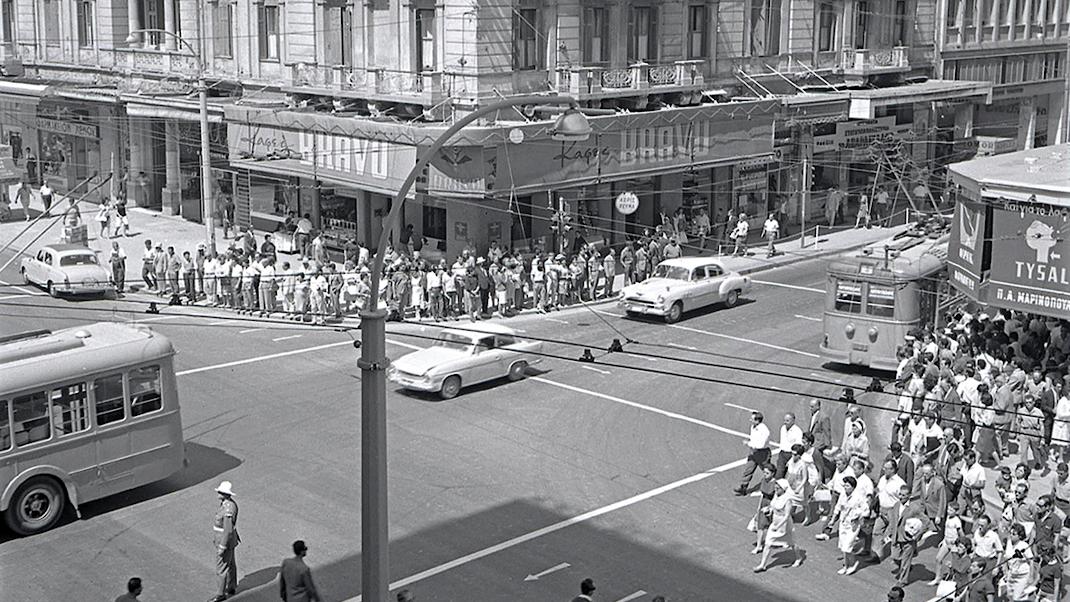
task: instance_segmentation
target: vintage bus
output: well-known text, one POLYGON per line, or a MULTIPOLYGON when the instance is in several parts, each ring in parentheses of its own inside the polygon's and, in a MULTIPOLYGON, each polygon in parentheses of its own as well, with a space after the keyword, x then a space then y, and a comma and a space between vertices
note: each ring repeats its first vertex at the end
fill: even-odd
POLYGON ((147 328, 116 323, 99 323, 58 331, 36 331, 0 338, 0 509, 10 530, 25 536, 52 528, 58 523, 69 501, 80 518, 79 506, 85 503, 167 478, 184 467, 185 453, 173 360, 174 350, 169 340, 147 328))
POLYGON ((896 352, 910 330, 928 323, 936 324, 940 300, 947 295, 947 251, 949 236, 948 229, 939 222, 931 222, 927 225, 919 225, 894 237, 868 246, 853 254, 842 256, 830 262, 827 271, 826 301, 824 315, 824 337, 819 350, 823 357, 836 363, 865 366, 881 370, 895 370, 898 366, 896 352))

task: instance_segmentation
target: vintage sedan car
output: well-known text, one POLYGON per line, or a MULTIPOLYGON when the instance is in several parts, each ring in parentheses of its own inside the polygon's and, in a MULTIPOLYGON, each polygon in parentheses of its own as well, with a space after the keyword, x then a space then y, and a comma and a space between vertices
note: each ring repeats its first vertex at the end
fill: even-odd
POLYGON ((624 287, 618 304, 629 315, 656 315, 664 317, 667 323, 676 323, 685 312, 722 302, 728 307, 736 306, 741 295, 751 291, 751 279, 734 272, 727 271, 719 261, 710 258, 688 257, 663 261, 656 267, 652 276, 641 282, 624 287))
POLYGON ((52 296, 64 293, 74 294, 91 293, 109 293, 115 291, 115 286, 111 279, 110 271, 101 264, 96 253, 93 249, 78 244, 56 244, 42 247, 35 256, 22 258, 21 273, 26 284, 35 284, 44 288, 52 296))
POLYGON ((521 340, 511 328, 489 323, 480 323, 464 329, 444 329, 432 346, 403 356, 392 362, 388 370, 388 379, 407 389, 429 392, 438 392, 443 399, 455 398, 463 387, 504 377, 514 381, 522 379, 529 365, 538 363, 541 358, 537 355, 541 350, 542 342, 521 340))

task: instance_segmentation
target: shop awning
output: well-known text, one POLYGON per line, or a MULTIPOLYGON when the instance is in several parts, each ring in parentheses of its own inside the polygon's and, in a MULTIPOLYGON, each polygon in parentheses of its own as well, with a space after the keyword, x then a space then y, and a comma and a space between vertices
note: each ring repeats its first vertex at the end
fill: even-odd
POLYGON ((52 94, 52 86, 41 84, 0 80, 0 95, 10 95, 41 98, 52 94))
POLYGON ((968 98, 983 97, 986 103, 991 102, 993 86, 991 82, 982 81, 928 80, 923 82, 892 87, 860 90, 845 90, 850 99, 849 117, 855 119, 874 119, 878 108, 903 104, 942 101, 964 100, 968 98))
MULTIPOLYGON (((393 197, 398 190, 392 190, 388 187, 377 187, 365 180, 345 177, 342 173, 336 171, 318 170, 311 165, 298 159, 271 159, 263 160, 241 159, 230 159, 230 166, 234 169, 245 169, 249 171, 275 177, 295 177, 315 179, 331 185, 363 190, 393 197)), ((415 198, 415 190, 409 192, 409 198, 415 198)))
POLYGON ((989 199, 1000 199, 1023 202, 1035 202, 1066 207, 1070 207, 1070 144, 1063 144, 980 158, 953 164, 948 167, 952 182, 971 192, 974 197, 980 200, 989 199))

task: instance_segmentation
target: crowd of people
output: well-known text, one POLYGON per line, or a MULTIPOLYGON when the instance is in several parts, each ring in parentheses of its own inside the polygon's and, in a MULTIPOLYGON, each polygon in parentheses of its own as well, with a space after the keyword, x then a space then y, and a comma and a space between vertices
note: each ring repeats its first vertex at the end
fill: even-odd
POLYGON ((761 414, 754 412, 748 445, 750 453, 737 494, 749 494, 753 476, 760 470, 759 505, 748 527, 758 536, 753 553, 762 555, 755 572, 765 571, 778 548, 791 549, 794 566, 804 561, 794 524, 824 523, 815 537, 820 541, 835 539, 843 562, 837 574, 852 575, 865 565, 889 561, 899 591, 909 583, 918 550, 931 545, 937 548, 930 584, 940 600, 1054 601, 1061 599, 1063 566, 1069 552, 1065 527, 1070 526, 1070 322, 1002 310, 994 315, 959 313, 946 329, 914 329, 900 349, 895 391, 866 397, 878 400, 864 408, 849 388, 839 400, 846 406, 842 439, 833 441, 832 419, 820 400, 811 400, 809 422, 800 426, 792 414, 785 415, 775 459, 770 448, 771 433, 761 414), (869 437, 871 427, 891 426, 888 450, 877 449, 869 437), (894 408, 880 396, 896 395, 894 408))

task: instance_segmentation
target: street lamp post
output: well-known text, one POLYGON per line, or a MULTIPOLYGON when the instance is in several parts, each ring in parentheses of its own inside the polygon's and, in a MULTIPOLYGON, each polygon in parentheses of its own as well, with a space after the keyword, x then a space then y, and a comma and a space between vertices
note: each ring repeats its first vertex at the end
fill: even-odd
POLYGON ((415 180, 428 166, 434 156, 459 131, 483 116, 512 107, 528 105, 570 105, 568 109, 556 119, 552 137, 556 140, 585 140, 591 132, 590 124, 571 98, 564 96, 530 95, 504 99, 481 107, 459 120, 441 134, 422 155, 409 173, 396 194, 384 224, 371 270, 370 294, 365 309, 361 314, 362 354, 358 364, 362 372, 361 387, 362 396, 361 411, 361 519, 362 599, 368 602, 386 602, 389 591, 387 489, 386 394, 385 371, 389 362, 385 352, 385 330, 386 312, 379 308, 380 279, 391 231, 399 225, 400 210, 415 180))
POLYGON ((200 142, 201 150, 201 182, 203 215, 209 252, 215 249, 215 211, 211 180, 210 143, 207 96, 207 83, 205 77, 206 67, 202 53, 197 51, 191 44, 178 34, 164 29, 148 28, 131 30, 126 39, 127 43, 134 43, 139 41, 138 34, 153 33, 160 33, 171 37, 191 52, 197 60, 198 80, 199 107, 200 142))

